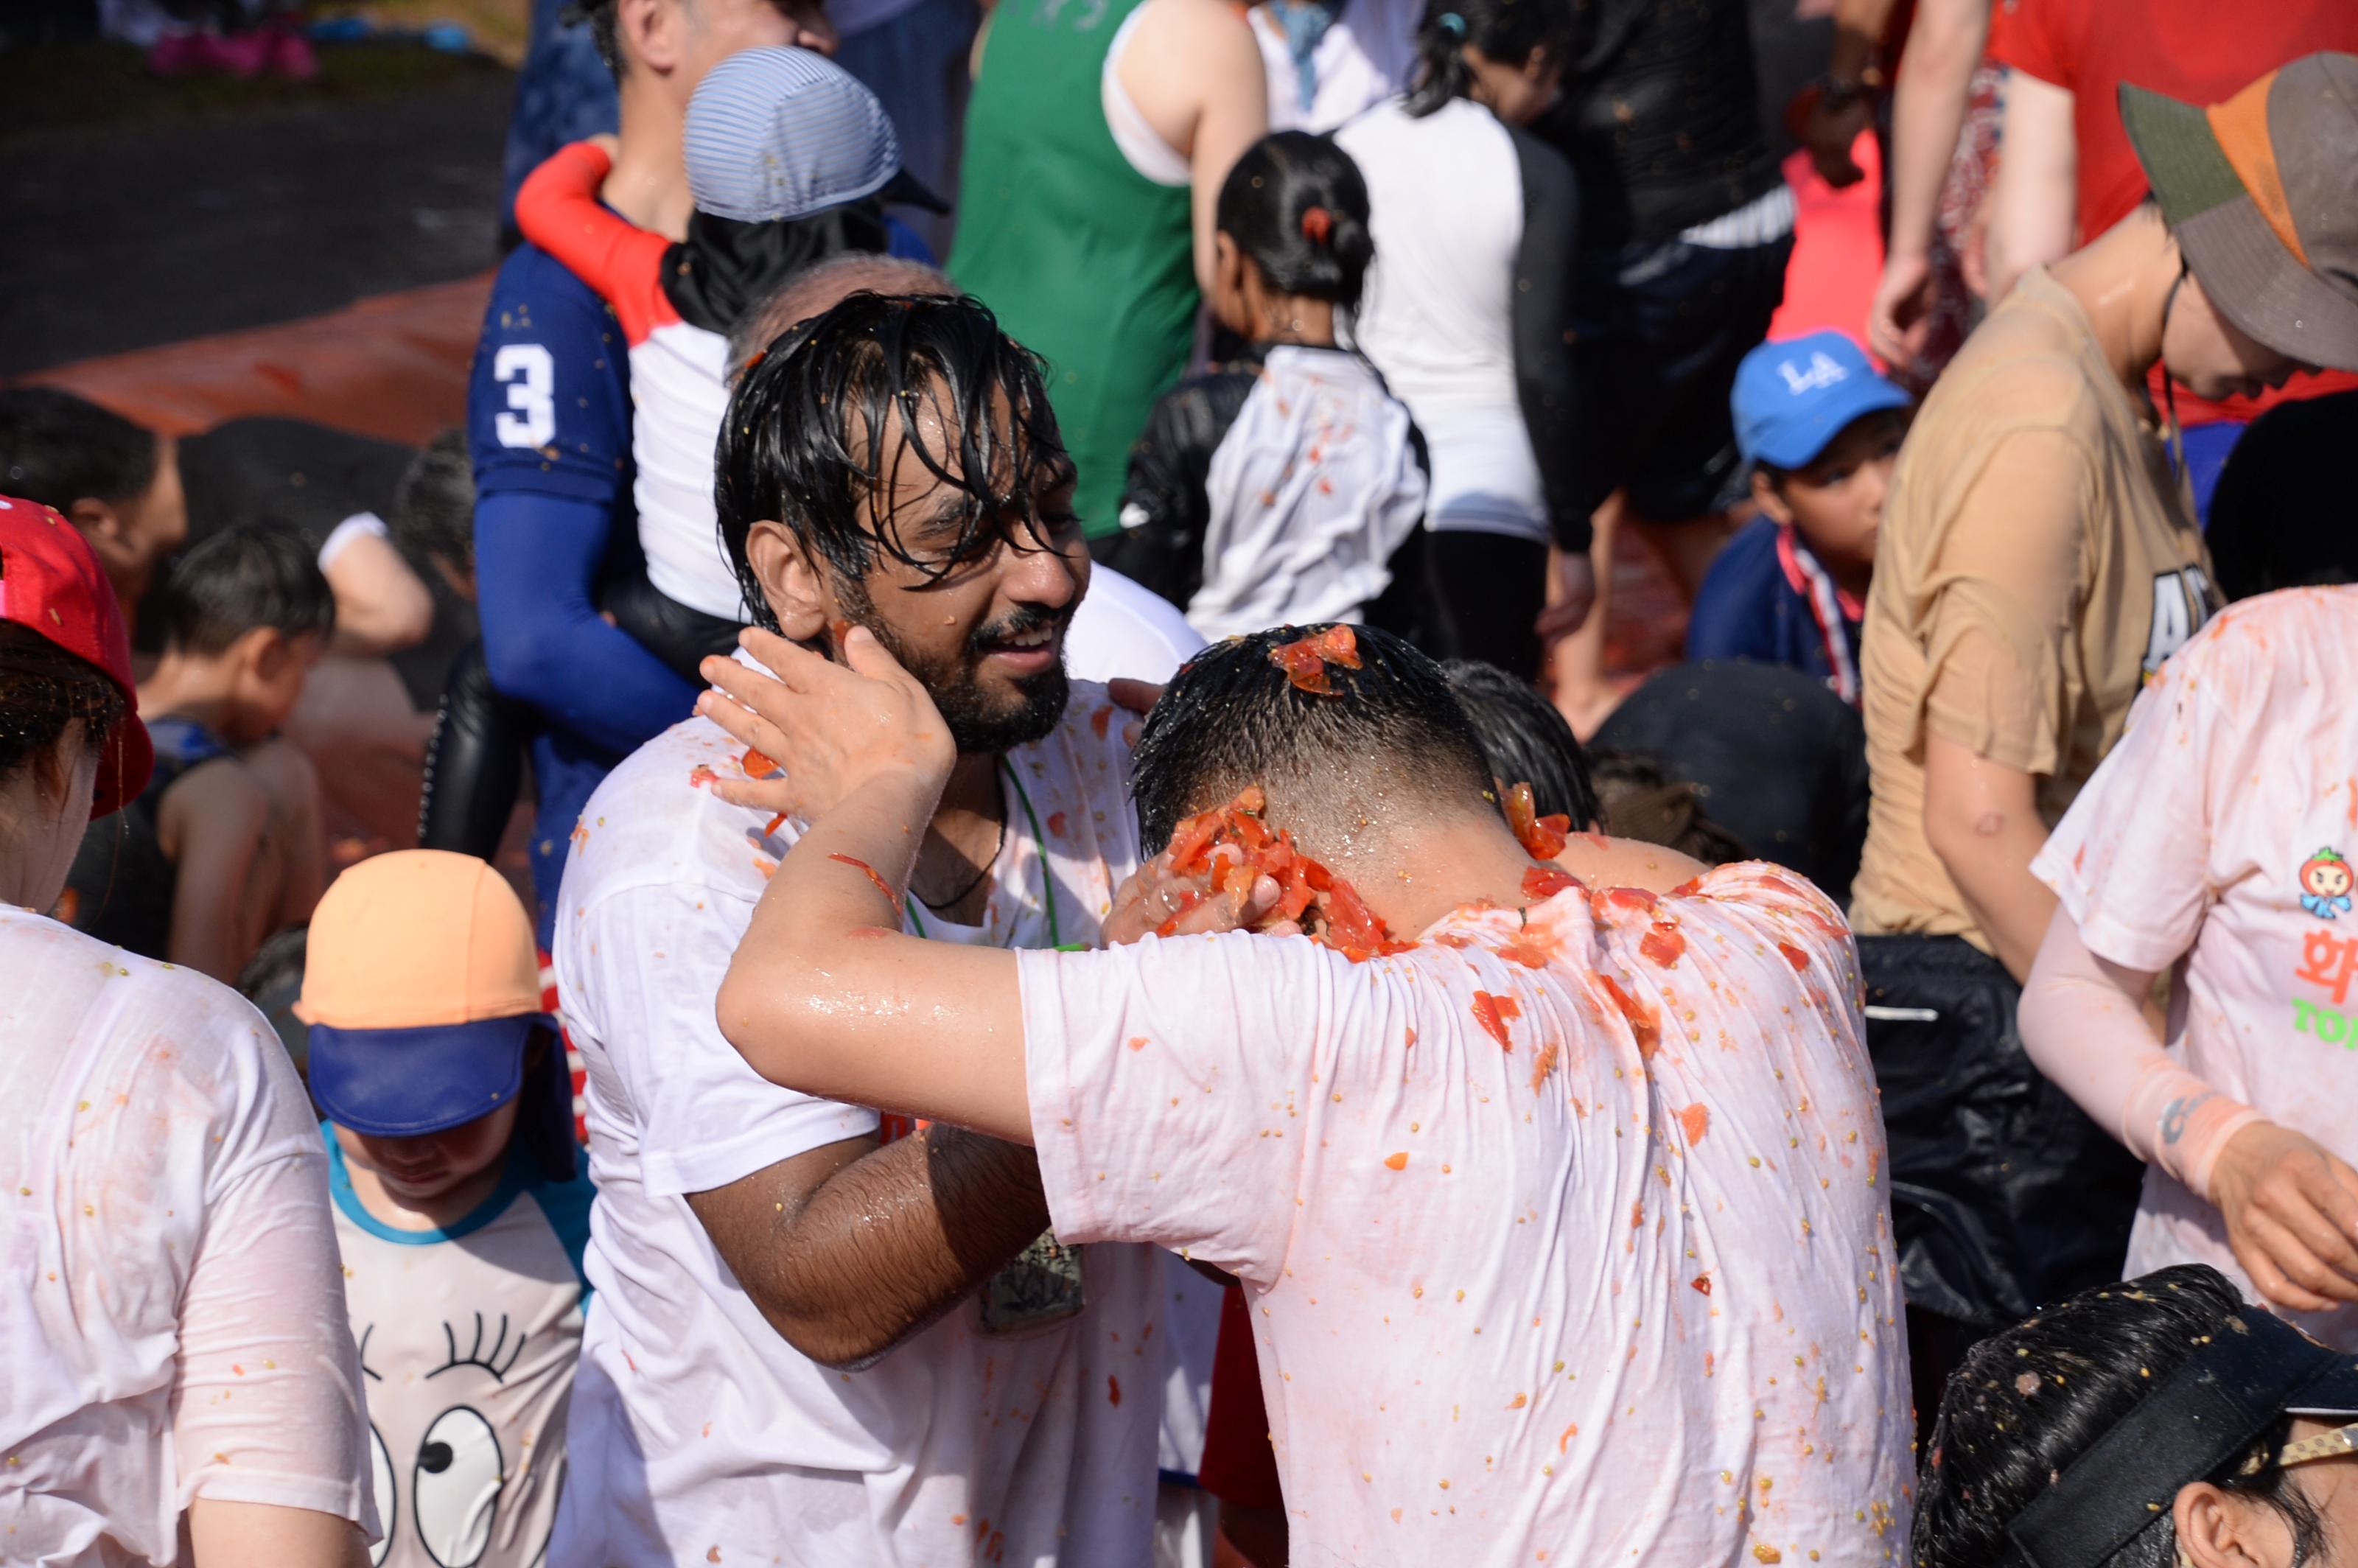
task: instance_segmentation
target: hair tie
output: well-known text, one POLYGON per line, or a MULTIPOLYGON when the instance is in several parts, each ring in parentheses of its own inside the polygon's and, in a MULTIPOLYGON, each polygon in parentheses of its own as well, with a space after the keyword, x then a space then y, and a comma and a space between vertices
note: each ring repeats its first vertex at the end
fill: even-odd
POLYGON ((1439 28, 1462 41, 1467 37, 1467 26, 1464 17, 1455 12, 1445 12, 1439 16, 1436 24, 1439 28))
POLYGON ((1333 226, 1332 214, 1324 206, 1313 206, 1303 210, 1300 223, 1301 231, 1304 238, 1315 246, 1325 247, 1329 242, 1333 226))

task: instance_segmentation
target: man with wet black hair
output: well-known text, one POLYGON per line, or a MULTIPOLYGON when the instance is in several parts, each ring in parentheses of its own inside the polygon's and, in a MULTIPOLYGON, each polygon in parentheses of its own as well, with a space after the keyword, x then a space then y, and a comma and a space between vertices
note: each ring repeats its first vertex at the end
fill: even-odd
MULTIPOLYGON (((586 1058, 588 1141, 600 1204, 586 1267, 602 1303, 588 1325, 568 1436, 571 1472, 550 1553, 552 1568, 763 1561, 856 1564, 1146 1562, 1156 1504, 1156 1444, 1165 1339, 1160 1263, 1148 1248, 1059 1246, 1028 1148, 780 1089, 755 1076, 718 1032, 714 999, 763 887, 802 824, 741 801, 748 783, 775 767, 701 718, 660 734, 615 770, 587 805, 562 885, 555 961, 570 1035, 586 1058)), ((1091 569, 1069 506, 1072 474, 1035 360, 972 300, 859 295, 778 341, 740 381, 722 427, 716 494, 721 535, 756 617, 820 659, 879 641, 894 647, 955 722, 955 781, 910 834, 915 861, 903 928, 944 944, 1044 947, 1096 943, 1115 887, 1141 860, 1127 803, 1128 752, 1105 690, 1065 679, 1060 644, 1091 569)))
POLYGON ((1368 1563, 1884 1562, 1909 1510, 1906 1357, 1879 1168, 1883 1151, 1846 929, 1824 897, 1757 864, 1707 871, 1655 848, 1575 842, 1565 851, 1595 889, 1509 833, 1478 743, 1436 665, 1399 639, 1361 627, 1283 628, 1214 644, 1184 667, 1147 718, 1135 790, 1153 861, 1115 898, 1102 952, 1020 951, 920 942, 902 929, 903 891, 925 874, 918 833, 966 765, 927 687, 857 626, 831 659, 756 630, 744 642, 763 667, 717 661, 702 709, 784 769, 729 793, 807 821, 755 909, 718 1001, 719 1028, 770 1081, 1034 1144, 1048 1209, 1065 1243, 1152 1242, 1233 1273, 1246 1288, 1297 1562, 1368 1563))

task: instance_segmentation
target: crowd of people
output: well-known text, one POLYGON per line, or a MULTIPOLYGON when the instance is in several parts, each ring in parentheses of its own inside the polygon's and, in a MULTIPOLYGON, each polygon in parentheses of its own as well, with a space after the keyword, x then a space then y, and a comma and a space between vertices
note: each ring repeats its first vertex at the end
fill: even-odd
POLYGON ((378 511, 307 517, 223 503, 218 456, 52 387, 0 389, 0 1137, 16 1222, 0 1297, 0 1561, 63 1564, 654 1568, 657 1564, 1786 1563, 2266 1568, 2358 1561, 2358 720, 2341 687, 2358 639, 2358 553, 2331 525, 2358 380, 2358 9, 2295 0, 2227 25, 2197 0, 1839 1, 1827 69, 1788 106, 1764 104, 1736 0, 592 0, 540 21, 510 147, 514 246, 492 285, 463 427, 398 460, 378 511), (1798 219, 1768 107, 1838 184, 1866 135, 1885 144, 1887 261, 1862 330, 1772 337, 1798 219), (1684 657, 1628 689, 1606 663, 1629 554, 1655 559, 1684 613, 1684 657))

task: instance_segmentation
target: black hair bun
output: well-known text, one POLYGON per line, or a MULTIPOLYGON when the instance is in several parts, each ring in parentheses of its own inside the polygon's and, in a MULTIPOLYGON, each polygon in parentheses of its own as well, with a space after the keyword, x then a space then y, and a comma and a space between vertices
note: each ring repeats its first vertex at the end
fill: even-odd
POLYGON ((1247 149, 1225 180, 1216 207, 1216 228, 1232 238, 1275 291, 1355 306, 1375 251, 1368 225, 1369 200, 1364 180, 1352 158, 1330 139, 1296 130, 1271 134, 1247 149))

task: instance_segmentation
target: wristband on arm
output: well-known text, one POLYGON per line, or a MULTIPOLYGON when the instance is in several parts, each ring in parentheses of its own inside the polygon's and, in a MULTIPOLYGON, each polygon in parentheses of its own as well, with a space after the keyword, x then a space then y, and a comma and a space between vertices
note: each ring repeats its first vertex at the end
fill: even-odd
POLYGON ((2123 1111, 2122 1141, 2134 1153, 2160 1165, 2187 1188, 2208 1202, 2214 1202, 2210 1184, 2218 1154, 2235 1133, 2264 1118, 2262 1113, 2218 1091, 2199 1076, 2166 1058, 2147 1064, 2123 1111))

